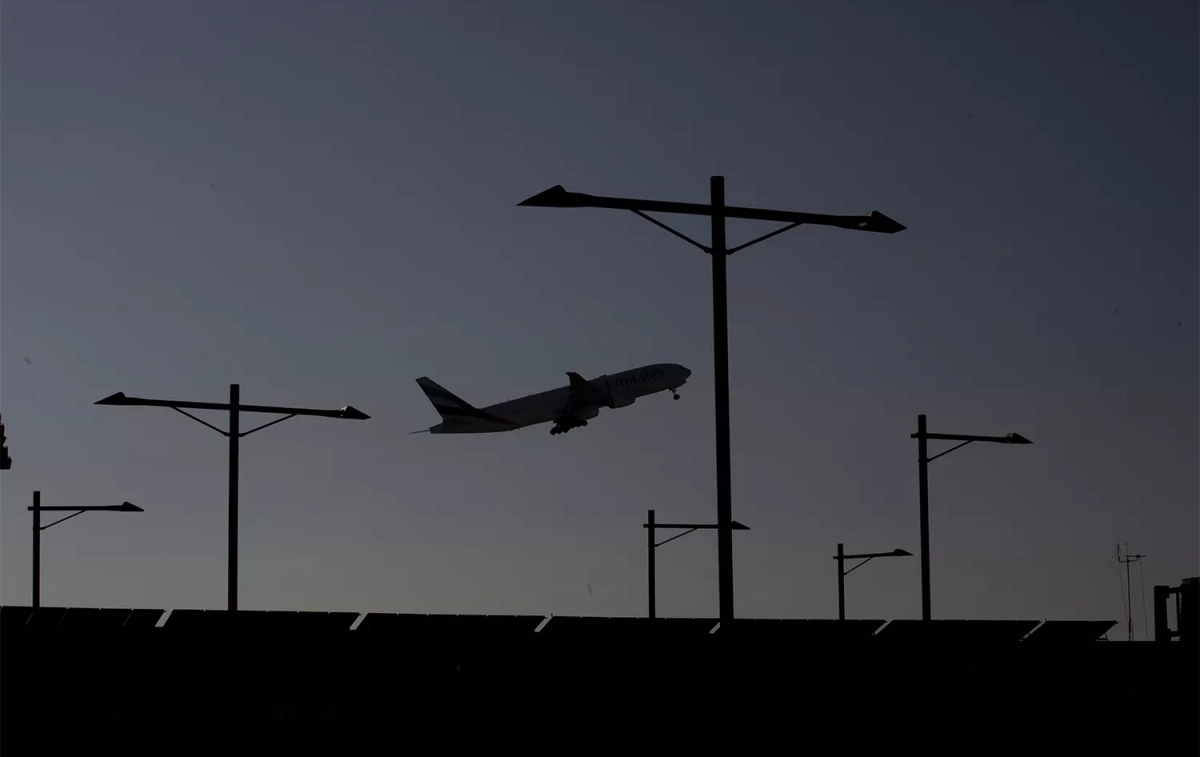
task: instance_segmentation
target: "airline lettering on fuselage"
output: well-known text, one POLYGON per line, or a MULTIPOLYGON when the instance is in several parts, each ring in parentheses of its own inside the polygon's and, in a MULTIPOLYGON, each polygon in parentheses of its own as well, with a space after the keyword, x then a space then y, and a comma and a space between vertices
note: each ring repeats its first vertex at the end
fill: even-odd
POLYGON ((651 371, 645 371, 634 374, 627 374, 615 380, 605 379, 606 389, 610 391, 639 384, 643 384, 663 376, 664 372, 660 369, 656 369, 651 371))

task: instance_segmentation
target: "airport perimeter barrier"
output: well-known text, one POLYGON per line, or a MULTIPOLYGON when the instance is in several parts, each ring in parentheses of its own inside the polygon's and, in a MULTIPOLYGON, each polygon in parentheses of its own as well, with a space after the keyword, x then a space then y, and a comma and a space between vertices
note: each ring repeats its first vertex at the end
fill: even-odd
POLYGON ((1036 752, 1080 753, 1096 745, 1113 746, 1110 709, 1097 706, 1097 695, 1122 682, 1121 708, 1132 724, 1128 742, 1194 745, 1195 673, 1182 644, 1098 644, 1115 621, 738 619, 735 634, 724 636, 715 619, 507 615, 466 615, 83 608, 0 606, 1 753, 27 753, 32 739, 55 753, 119 743, 122 754, 209 754, 217 750, 311 753, 379 740, 420 746, 471 737, 502 744, 496 723, 558 739, 602 732, 640 739, 648 721, 673 747, 690 724, 704 747, 723 737, 795 739, 798 726, 840 736, 856 754, 865 750, 864 737, 879 736, 881 748, 910 738, 919 725, 937 740, 979 754, 981 734, 994 746, 999 721, 1015 742, 1037 744, 1036 752))
MULTIPOLYGON (((0 606, 0 632, 34 627, 65 632, 151 632, 173 635, 210 634, 235 634, 249 637, 302 636, 350 633, 363 639, 393 636, 461 642, 526 640, 541 643, 643 639, 651 631, 656 638, 684 641, 718 640, 731 634, 723 634, 717 619, 580 616, 424 614, 243 610, 233 613, 221 610, 185 609, 44 607, 35 614, 31 606, 0 606)), ((735 635, 744 642, 830 643, 876 641, 894 643, 983 644, 1022 641, 1060 644, 1104 640, 1117 621, 1101 620, 965 620, 799 619, 738 619, 735 635)))

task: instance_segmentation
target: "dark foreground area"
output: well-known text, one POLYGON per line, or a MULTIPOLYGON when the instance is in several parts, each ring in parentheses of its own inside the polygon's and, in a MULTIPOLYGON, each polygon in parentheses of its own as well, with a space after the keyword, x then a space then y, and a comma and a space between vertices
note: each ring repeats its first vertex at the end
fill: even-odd
POLYGON ((1084 754, 1123 749, 1156 755, 1199 754, 1200 664, 1194 644, 1098 642, 1113 623, 1041 623, 1037 621, 743 621, 712 633, 713 620, 608 618, 368 615, 350 631, 356 613, 239 613, 176 611, 159 627, 162 611, 43 608, 35 621, 28 608, 5 607, 0 628, 2 751, 4 755, 106 751, 129 755, 319 753, 363 749, 383 753, 478 748, 562 752, 723 749, 744 753, 812 751, 860 754, 883 751, 924 754, 1084 754))

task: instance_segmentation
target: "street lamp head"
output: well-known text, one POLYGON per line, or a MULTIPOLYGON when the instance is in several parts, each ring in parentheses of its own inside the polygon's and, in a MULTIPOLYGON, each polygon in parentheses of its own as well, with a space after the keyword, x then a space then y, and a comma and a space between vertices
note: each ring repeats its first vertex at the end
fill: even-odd
POLYGON ((1009 433, 1004 438, 1004 443, 1017 444, 1032 444, 1032 441, 1016 433, 1009 433))
POLYGON ((370 419, 370 416, 350 406, 346 406, 340 409, 338 417, 345 419, 362 420, 370 419))
POLYGON ((859 223, 860 230, 891 234, 897 233, 906 229, 904 225, 877 211, 872 211, 867 218, 859 223))
POLYGON ((731 521, 731 530, 750 530, 749 527, 744 525, 737 521, 731 521))
POLYGON ((517 204, 518 206, 537 207, 578 207, 580 204, 577 193, 568 192, 562 185, 556 185, 517 204))
POLYGON ((892 553, 893 556, 912 556, 912 553, 902 549, 895 549, 892 553))
POLYGON ((97 405, 112 405, 119 406, 128 404, 128 399, 123 392, 118 392, 93 403, 97 405))
POLYGON ((116 508, 119 512, 143 512, 145 510, 127 501, 116 508))

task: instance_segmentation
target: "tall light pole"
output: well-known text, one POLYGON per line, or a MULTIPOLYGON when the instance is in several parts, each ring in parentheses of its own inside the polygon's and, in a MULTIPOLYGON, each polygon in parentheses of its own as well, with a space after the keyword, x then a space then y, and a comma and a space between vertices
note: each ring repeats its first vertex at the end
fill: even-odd
POLYGON ((726 257, 802 224, 833 226, 845 229, 893 234, 905 230, 904 226, 876 211, 860 216, 838 216, 725 205, 724 176, 712 176, 710 180, 710 203, 702 204, 601 196, 570 192, 557 185, 521 202, 519 206, 563 208, 599 208, 628 210, 710 255, 712 264, 716 439, 718 560, 720 620, 723 628, 728 629, 734 619, 731 481, 731 465, 729 415, 727 312, 726 297, 726 257), (650 216, 649 212, 709 216, 711 220, 711 244, 706 246, 650 216), (726 218, 782 222, 787 225, 732 248, 726 245, 726 218))
POLYGON ((142 508, 125 501, 121 505, 102 506, 41 506, 41 491, 33 491, 32 505, 28 508, 32 513, 33 526, 32 531, 32 605, 34 612, 40 608, 40 544, 42 531, 86 512, 125 512, 129 513, 144 512, 142 508), (46 525, 41 525, 41 512, 73 511, 71 515, 66 516, 46 525))
POLYGON ((240 404, 240 384, 230 384, 230 401, 226 403, 197 402, 129 397, 119 392, 96 402, 97 405, 166 407, 174 410, 229 438, 228 510, 228 611, 236 611, 238 606, 238 498, 239 442, 242 437, 297 416, 311 416, 357 420, 367 420, 369 416, 350 406, 333 410, 240 404), (229 430, 225 431, 189 413, 184 409, 225 411, 229 413, 229 430), (283 416, 243 432, 239 426, 241 413, 277 414, 283 416))
POLYGON ((896 549, 890 552, 857 554, 849 555, 844 554, 844 546, 841 542, 837 544, 837 554, 833 557, 838 563, 838 594, 839 620, 845 620, 845 600, 844 577, 876 557, 889 557, 912 556, 910 552, 900 549, 896 549), (848 559, 863 559, 863 561, 848 570, 844 570, 844 561, 848 559))
POLYGON ((928 503, 928 464, 934 460, 950 453, 973 442, 981 442, 1007 444, 1032 444, 1030 440, 1016 433, 1012 433, 1002 436, 990 436, 932 433, 927 431, 926 416, 922 413, 918 418, 918 431, 910 436, 918 441, 921 556, 922 584, 922 619, 926 621, 931 620, 931 604, 928 503), (959 441, 959 444, 931 457, 927 455, 927 440, 936 440, 959 441))
MULTIPOLYGON (((648 567, 648 616, 650 620, 656 619, 656 576, 655 549, 697 530, 718 529, 718 524, 670 523, 655 523, 655 510, 651 509, 648 512, 647 521, 642 527, 647 529, 648 567), (660 542, 655 542, 655 530, 664 529, 688 529, 681 533, 660 542)), ((736 521, 732 521, 731 530, 750 530, 750 528, 736 521)))

